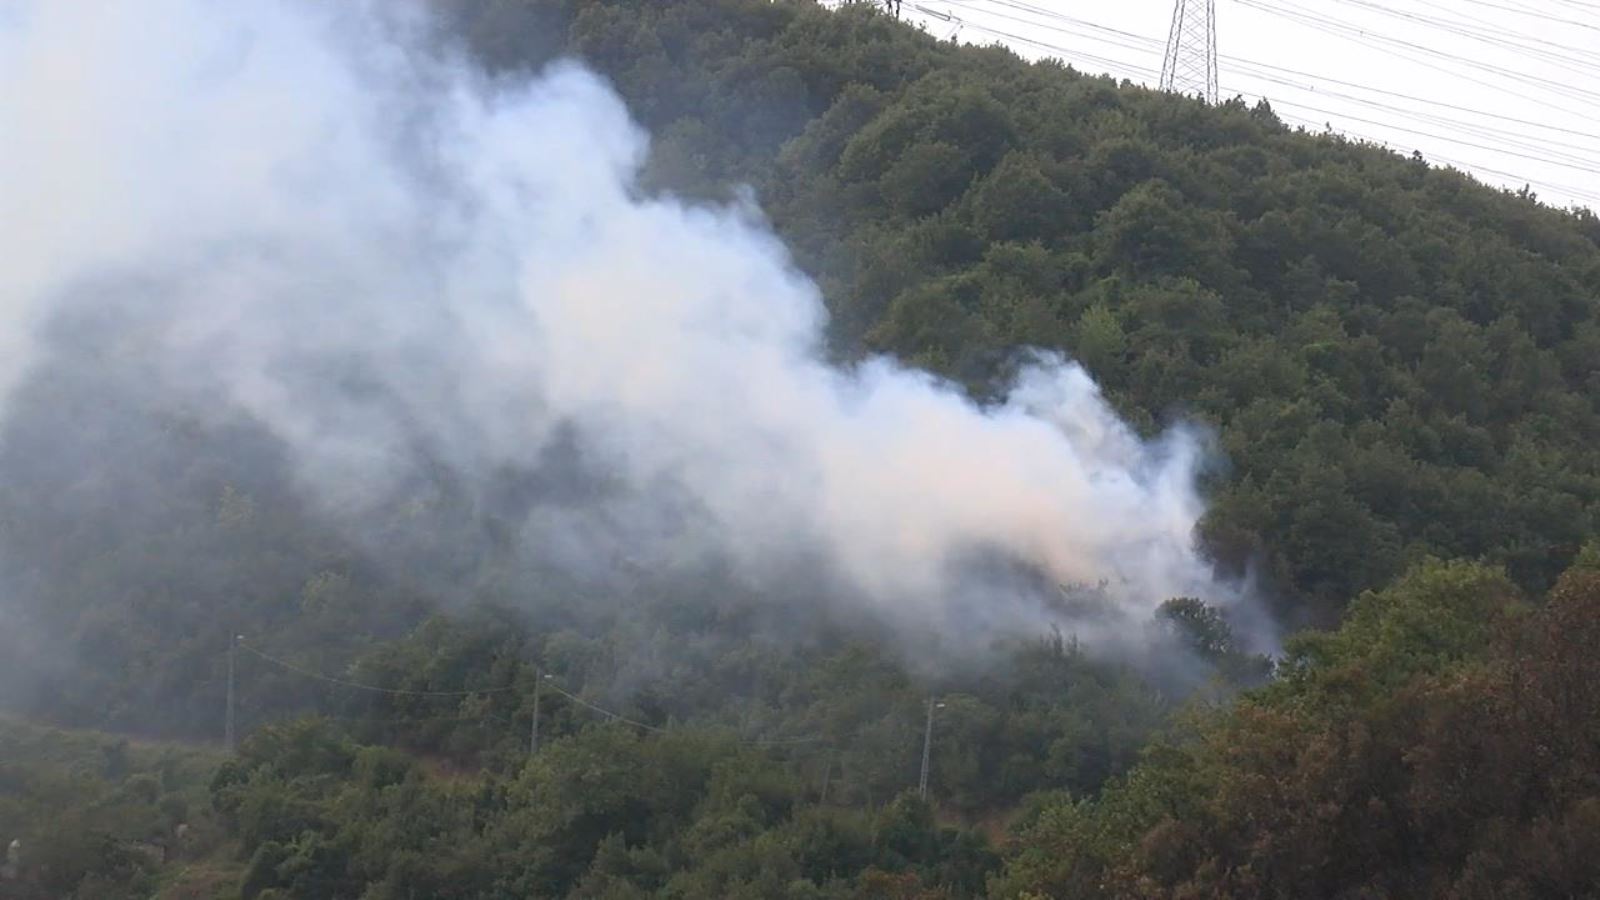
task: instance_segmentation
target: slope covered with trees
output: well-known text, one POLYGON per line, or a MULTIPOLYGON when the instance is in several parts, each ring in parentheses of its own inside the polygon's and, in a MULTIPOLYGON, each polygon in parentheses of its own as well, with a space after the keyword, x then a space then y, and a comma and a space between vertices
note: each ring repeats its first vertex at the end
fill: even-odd
POLYGON ((1206 537, 1217 560, 1236 569, 1259 563, 1288 615, 1326 621, 1350 598, 1427 554, 1490 558, 1526 588, 1547 588, 1591 530, 1600 487, 1594 454, 1600 369, 1600 218, 1545 209, 1521 195, 1486 190, 1458 172, 1339 138, 1291 131, 1264 105, 1204 105, 1045 63, 1026 65, 1006 51, 942 44, 862 5, 831 15, 804 3, 448 2, 460 27, 490 66, 531 71, 553 56, 572 55, 610 76, 655 138, 650 174, 654 185, 694 196, 722 196, 730 184, 749 183, 804 267, 825 285, 840 354, 887 351, 984 391, 1021 345, 1059 349, 1085 362, 1127 415, 1148 425, 1184 416, 1215 426, 1227 465, 1219 474, 1206 537))
POLYGON ((1096 660, 1060 634, 998 648, 985 668, 932 673, 879 633, 838 624, 800 630, 728 584, 668 582, 632 572, 598 589, 519 559, 507 521, 436 484, 439 502, 355 537, 321 523, 297 493, 281 448, 252 424, 146 406, 135 390, 144 363, 119 356, 116 329, 83 329, 16 394, 0 435, 0 556, 17 604, 0 648, 24 675, 0 685, 6 708, 80 726, 213 740, 219 729, 231 635, 247 635, 235 661, 244 742, 237 756, 201 778, 188 762, 120 762, 115 749, 58 772, 50 752, 0 759, 0 825, 40 846, 56 807, 72 809, 78 835, 55 864, 25 853, 18 884, 40 896, 144 896, 176 867, 216 858, 245 897, 809 897, 1577 896, 1596 881, 1596 707, 1588 653, 1600 615, 1594 546, 1600 482, 1600 223, 1384 150, 1285 128, 1266 105, 1205 105, 990 49, 943 44, 870 8, 759 0, 437 0, 444 35, 496 73, 527 73, 572 56, 609 77, 653 136, 645 188, 720 202, 747 186, 828 300, 832 352, 843 361, 888 352, 989 396, 1028 346, 1079 358, 1139 428, 1195 421, 1217 436, 1203 544, 1225 572, 1256 575, 1285 625, 1331 628, 1294 638, 1271 683, 1231 700, 1263 675, 1204 606, 1180 600, 1153 627, 1209 664, 1203 692, 1190 672, 1096 660), (169 830, 178 814, 213 829, 210 843, 162 865, 126 848, 169 830), (928 695, 940 695, 929 804, 914 795, 928 695), (537 701, 542 744, 528 752, 537 701))
POLYGON ((1123 897, 1588 897, 1600 882, 1596 842, 1600 837, 1600 781, 1596 777, 1600 698, 1596 692, 1593 647, 1600 616, 1600 555, 1565 575, 1539 609, 1530 609, 1500 572, 1468 564, 1428 564, 1382 592, 1362 596, 1340 632, 1303 638, 1292 647, 1278 682, 1154 749, 1136 770, 1098 797, 1045 803, 1020 829, 1010 868, 991 886, 996 896, 1123 897))

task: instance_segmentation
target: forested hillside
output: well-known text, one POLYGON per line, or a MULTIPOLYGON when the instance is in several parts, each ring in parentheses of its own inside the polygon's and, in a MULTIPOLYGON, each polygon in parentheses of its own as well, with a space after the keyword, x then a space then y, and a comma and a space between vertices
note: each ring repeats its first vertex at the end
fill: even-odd
MULTIPOLYGON (((1200 539, 1210 561, 1261 597, 1288 638, 1277 668, 1243 650, 1228 619, 1196 598, 1173 598, 1148 625, 1151 652, 1139 657, 1090 653, 1071 633, 1022 636, 960 666, 909 653, 881 623, 821 615, 714 570, 663 575, 621 558, 587 578, 524 556, 515 519, 524 497, 592 479, 580 462, 503 482, 486 503, 439 466, 421 496, 355 531, 327 521, 298 485, 285 447, 249 417, 211 415, 205 395, 156 406, 139 387, 155 376, 116 320, 53 323, 54 348, 19 386, 0 425, 0 650, 10 662, 0 704, 38 722, 215 744, 231 669, 242 745, 228 761, 110 744, 86 753, 31 749, 0 761, 0 843, 23 836, 22 860, 0 895, 323 897, 1579 897, 1599 883, 1600 721, 1591 652, 1600 610, 1600 222, 1379 148, 1286 128, 1266 105, 1206 105, 991 49, 942 43, 862 3, 833 11, 800 0, 434 0, 441 34, 496 77, 515 80, 571 58, 609 78, 651 137, 642 190, 713 203, 751 197, 827 301, 829 354, 845 363, 883 352, 993 399, 1031 347, 1079 359, 1142 433, 1191 422, 1214 436, 1200 539), (914 790, 930 726, 928 794, 914 790), (198 888, 189 868, 231 883, 198 888)), ((9 747, 54 746, 21 724, 9 747)))
POLYGON ((711 197, 748 182, 803 265, 826 286, 839 353, 883 349, 984 390, 1020 344, 1061 349, 1085 362, 1125 413, 1149 425, 1185 415, 1216 426, 1224 457, 1205 537, 1222 566, 1260 566, 1288 618, 1326 622, 1358 591, 1383 584, 1426 554, 1491 559, 1527 588, 1548 587, 1594 527, 1600 350, 1600 218, 1544 209, 1522 197, 1484 189, 1459 173, 1334 137, 1295 133, 1264 107, 1231 102, 1214 109, 1047 63, 1027 66, 1003 50, 945 45, 863 8, 826 16, 804 4, 684 3, 478 3, 448 2, 483 58, 496 67, 530 69, 557 54, 577 55, 612 78, 656 139, 650 168, 657 186, 711 197))

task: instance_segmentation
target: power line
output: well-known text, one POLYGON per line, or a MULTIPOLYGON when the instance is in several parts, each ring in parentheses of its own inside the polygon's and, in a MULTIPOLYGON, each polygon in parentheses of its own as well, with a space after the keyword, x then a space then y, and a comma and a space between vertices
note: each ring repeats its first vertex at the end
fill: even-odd
MULTIPOLYGON (((1473 136, 1476 140, 1414 128, 1251 92, 1237 91, 1242 96, 1260 97, 1286 107, 1303 109, 1403 131, 1448 143, 1589 173, 1595 172, 1596 159, 1588 146, 1544 139, 1534 144, 1524 132, 1419 110, 1295 83, 1267 73, 1274 72, 1327 82, 1378 95, 1575 137, 1600 139, 1600 134, 1487 111, 1242 58, 1222 57, 1243 65, 1251 77, 1385 111, 1426 125, 1473 136), (1559 152, 1555 147, 1563 147, 1576 153, 1559 152)), ((1151 38, 1077 19, 1018 0, 946 0, 974 12, 971 3, 985 3, 1100 32, 1090 34, 989 9, 980 10, 982 14, 1143 53, 1159 43, 1151 38)), ((1060 54, 1066 60, 1099 62, 1111 71, 1134 74, 1137 81, 1154 70, 1123 60, 1102 57, 972 21, 914 3, 915 8, 1005 40, 1060 54)), ((1590 192, 1525 177, 1484 166, 1468 165, 1464 168, 1543 186, 1575 198, 1589 199, 1590 192)), ((1458 73, 1449 73, 1536 103, 1544 101, 1458 73)), ((1553 108, 1572 113, 1562 106, 1543 102, 1553 108)), ((1412 59, 1416 64, 1438 68, 1424 61, 1412 59)), ((1443 156, 1429 154, 1433 158, 1446 161, 1443 156)), ((1235 90, 1224 86, 1224 94, 1235 90)))
POLYGON ((1574 9, 1582 11, 1588 11, 1589 15, 1600 16, 1600 3, 1586 2, 1583 0, 1552 0, 1552 2, 1574 9))
MULTIPOLYGON (((327 675, 301 667, 265 653, 236 639, 233 646, 241 647, 256 656, 295 674, 348 688, 400 696, 458 697, 510 691, 511 687, 494 688, 471 691, 421 691, 397 689, 362 683, 327 675)), ((511 720, 490 712, 457 716, 407 717, 382 719, 346 717, 322 715, 318 718, 358 725, 393 725, 494 720, 510 724, 511 720)), ((655 734, 666 734, 670 729, 633 719, 589 701, 553 682, 552 675, 537 675, 535 690, 547 683, 550 689, 576 704, 618 722, 655 734)), ((735 743, 747 746, 772 747, 818 744, 837 750, 837 742, 821 734, 790 738, 738 738, 735 743)), ((928 722, 924 737, 918 794, 925 797, 928 789, 933 709, 945 706, 931 697, 928 701, 928 722)), ((530 751, 537 753, 537 730, 530 751)), ((533 720, 537 729, 537 711, 533 720)), ((230 701, 230 737, 231 733, 231 705, 230 701)))
MULTIPOLYGON (((1416 118, 1427 123, 1463 131, 1485 139, 1501 141, 1518 148, 1535 151, 1546 150, 1553 146, 1558 146, 1589 153, 1591 148, 1574 144, 1548 141, 1535 145, 1523 141, 1524 134, 1490 126, 1408 109, 1367 99, 1305 86, 1269 75, 1258 72, 1252 74, 1261 80, 1285 85, 1301 90, 1339 98, 1362 105, 1394 112, 1410 118, 1416 118)), ((1125 42, 1093 35, 1086 35, 1066 29, 1039 24, 1043 28, 1135 50, 1143 49, 1125 42)), ((1044 16, 1050 12, 1024 3, 1001 0, 979 0, 979 2, 992 2, 1006 7, 1031 11, 1044 16)), ((1468 111, 1476 114, 1515 122, 1520 124, 1538 126, 1542 124, 1473 110, 1448 104, 1439 104, 1445 107, 1468 111)), ((1555 154, 1564 161, 1582 166, 1590 162, 1589 158, 1563 154, 1555 154)), ((1075 59, 1099 60, 1104 64, 1114 64, 1116 62, 1087 54, 1073 53, 1075 59)), ((1036 24, 1020 18, 990 11, 985 14, 1028 24, 1036 24)), ((1135 35, 1115 29, 1102 29, 1124 37, 1156 43, 1149 39, 1142 39, 1135 35)), ((1360 85, 1352 85, 1357 88, 1402 97, 1409 96, 1360 85)), ((1556 131, 1598 138, 1600 136, 1563 128, 1551 128, 1556 131)), ((1244 60, 1236 60, 1250 67, 1275 68, 1267 64, 1244 60)), ((1425 103, 1433 102, 1422 98, 1410 98, 1425 103)), ((1337 83, 1352 84, 1331 79, 1327 79, 1337 83)), ((1296 73, 1312 77, 1323 77, 1302 73, 1296 73)), ((1066 20, 1070 17, 1055 16, 1066 20)), ((1125 64, 1120 68, 1129 68, 1125 64)))
POLYGON ((1447 13, 1452 13, 1467 21, 1493 29, 1501 27, 1498 23, 1473 15, 1461 12, 1458 8, 1441 4, 1433 0, 1413 0, 1418 4, 1447 13))
MULTIPOLYGON (((952 14, 934 10, 920 3, 912 2, 913 9, 925 14, 938 16, 952 22, 959 22, 968 27, 1017 43, 1029 45, 1042 49, 1062 54, 1069 54, 1072 59, 1084 59, 1131 71, 1159 76, 1157 69, 1132 64, 1071 50, 1048 42, 959 18, 952 14)), ((1061 59, 1070 61, 1068 56, 1064 55, 1061 59)))
MULTIPOLYGON (((552 683, 550 688, 573 702, 615 721, 621 722, 654 733, 666 733, 669 729, 632 719, 593 703, 552 683)), ((759 739, 737 739, 739 744, 766 746, 815 743, 826 741, 825 737, 818 735, 793 738, 759 739)))
POLYGON ((575 703, 607 717, 612 720, 622 722, 655 733, 666 733, 667 729, 638 721, 601 707, 565 690, 558 685, 550 684, 551 689, 575 703))
MULTIPOLYGON (((1531 75, 1483 61, 1445 52, 1411 41, 1379 33, 1329 16, 1282 7, 1265 0, 1234 0, 1238 4, 1301 24, 1316 30, 1368 46, 1373 46, 1374 42, 1403 50, 1422 54, 1495 75, 1530 86, 1537 86, 1553 93, 1600 107, 1600 94, 1547 78, 1531 75)), ((1562 110, 1577 115, 1572 110, 1562 110)))
POLYGON ((1593 52, 1504 29, 1490 29, 1486 34, 1483 28, 1455 21, 1402 10, 1395 10, 1367 0, 1333 0, 1346 5, 1433 28, 1489 46, 1507 50, 1517 55, 1545 63, 1582 78, 1594 77, 1600 73, 1600 59, 1592 58, 1593 52), (1528 42, 1546 45, 1554 49, 1529 46, 1528 42))
MULTIPOLYGON (((1450 166, 1464 173, 1485 172, 1507 178, 1531 186, 1543 188, 1588 201, 1600 203, 1600 193, 1568 185, 1526 178, 1518 174, 1476 163, 1463 161, 1434 153, 1424 151, 1418 148, 1355 131, 1343 129, 1331 133, 1337 136, 1356 139, 1368 143, 1405 152, 1413 152, 1424 156, 1430 160, 1450 166)), ((1325 124, 1303 117, 1284 114, 1281 119, 1311 129, 1321 129, 1325 124)))
POLYGON ((317 718, 350 724, 397 725, 494 720, 508 724, 513 724, 509 718, 492 713, 484 713, 449 716, 380 718, 351 717, 317 714, 317 718))
MULTIPOLYGON (((1522 153, 1498 147, 1489 146, 1390 123, 1364 118, 1313 106, 1280 100, 1275 102, 1280 105, 1331 115, 1337 115, 1355 121, 1393 129, 1399 131, 1444 140, 1464 146, 1500 153, 1505 155, 1572 169, 1590 174, 1600 175, 1600 166, 1563 162, 1552 158, 1522 153)), ((1239 91, 1240 95, 1274 102, 1264 95, 1239 91)))
MULTIPOLYGON (((1340 98, 1356 103, 1390 111, 1407 117, 1419 119, 1428 123, 1463 130, 1485 139, 1495 140, 1524 149, 1545 149, 1552 144, 1548 141, 1536 146, 1520 140, 1519 133, 1484 125, 1421 112, 1335 92, 1321 91, 1268 75, 1255 73, 1254 77, 1303 90, 1340 98), (1518 135, 1510 138, 1504 135, 1518 135)), ((1154 70, 1126 62, 1075 51, 1056 45, 975 23, 966 23, 977 29, 1013 40, 1071 55, 1072 59, 1094 61, 1125 72, 1148 73, 1154 70)), ((1511 155, 1589 171, 1590 159, 1567 154, 1557 154, 1553 156, 1517 153, 1513 151, 1504 151, 1511 155)), ((1298 106, 1312 111, 1335 115, 1347 116, 1357 121, 1386 126, 1390 124, 1352 116, 1344 112, 1330 110, 1282 99, 1276 99, 1263 95, 1227 87, 1226 92, 1264 99, 1288 106, 1298 106)), ((1433 137, 1466 146, 1500 152, 1499 148, 1489 147, 1470 141, 1465 141, 1446 135, 1428 134, 1433 137)), ((1562 132, 1600 138, 1600 136, 1569 129, 1554 129, 1562 132)), ((1574 144, 1559 143, 1554 145, 1584 151, 1590 148, 1574 144)), ((1369 88, 1361 85, 1352 85, 1360 89, 1373 90, 1396 96, 1407 97, 1406 95, 1369 88)), ((1493 117, 1528 124, 1525 120, 1487 114, 1493 117)), ((1123 43, 1111 42, 1115 45, 1131 49, 1140 49, 1123 43)), ((1251 62, 1250 65, 1268 68, 1268 64, 1251 62)), ((1463 111, 1478 112, 1465 107, 1452 107, 1463 111)), ((1432 102, 1421 98, 1411 98, 1426 103, 1432 102)), ((1092 36, 1085 36, 1092 40, 1106 40, 1092 36)), ((1007 7, 1021 4, 1006 3, 1007 7)), ((1313 77, 1321 77, 1303 73, 1298 73, 1313 77)), ((1400 126, 1392 126, 1406 130, 1400 126)))
POLYGON ((306 677, 352 689, 398 696, 443 697, 463 697, 484 694, 504 693, 516 690, 513 686, 456 691, 442 691, 399 689, 361 683, 324 674, 300 667, 287 661, 267 654, 240 640, 239 646, 254 655, 284 669, 306 677))
MULTIPOLYGON (((1571 19, 1551 15, 1533 10, 1500 4, 1486 0, 1460 0, 1463 2, 1483 7, 1512 12, 1561 24, 1600 31, 1600 26, 1571 19)), ((1573 2, 1568 5, 1580 8, 1591 8, 1600 10, 1600 5, 1573 2)))
MULTIPOLYGON (((1479 19, 1470 20, 1480 24, 1469 24, 1451 19, 1388 7, 1370 0, 1332 0, 1335 2, 1374 12, 1381 15, 1440 28, 1459 35, 1483 40, 1487 43, 1520 46, 1517 42, 1524 41, 1547 46, 1583 56, 1595 56, 1595 50, 1554 42, 1544 38, 1506 29, 1479 19)), ((1573 60, 1589 66, 1595 66, 1593 61, 1573 60)), ((1427 0, 1417 0, 1428 6, 1427 0)))
MULTIPOLYGON (((972 3, 985 3, 1110 34, 1126 40, 1119 41, 986 9, 979 11, 986 16, 991 16, 1056 32, 1138 51, 1161 47, 1161 42, 1153 38, 1079 19, 1020 0, 944 0, 965 7, 972 3)), ((1328 75, 1308 72, 1229 54, 1219 54, 1219 59, 1245 67, 1270 70, 1397 98, 1565 134, 1600 139, 1600 133, 1589 132, 1472 108, 1443 101, 1339 79, 1328 75)), ((1303 90, 1330 93, 1317 88, 1279 82, 1303 90)), ((940 12, 947 21, 961 21, 940 12)), ((1520 99, 1531 99, 1519 94, 1512 94, 1520 99)), ((1064 48, 1056 47, 1060 52, 1073 52, 1064 48)), ((1273 80, 1266 76, 1255 74, 1264 80, 1273 80)))
MULTIPOLYGON (((1356 36, 1297 18, 1293 15, 1274 8, 1256 5, 1249 0, 1238 0, 1241 4, 1282 16, 1318 31, 1329 34, 1410 62, 1416 65, 1493 90, 1523 102, 1540 106, 1575 117, 1589 118, 1589 114, 1584 113, 1541 97, 1533 96, 1518 90, 1431 62, 1401 48, 1383 47, 1363 37, 1366 33, 1356 28, 1356 36)), ((1443 56, 1448 60, 1462 61, 1462 58, 1422 48, 1427 52, 1443 56)))
MULTIPOLYGON (((238 646, 260 658, 301 676, 351 689, 398 696, 441 697, 459 697, 508 692, 518 689, 511 686, 460 691, 440 691, 399 689, 357 682, 320 673, 265 653, 239 640, 238 646)), ((562 688, 548 675, 544 675, 540 682, 574 703, 613 720, 655 733, 666 733, 668 729, 636 720, 600 706, 562 688)), ((333 716, 322 716, 332 719, 375 724, 396 724, 413 721, 463 721, 490 718, 509 721, 490 712, 456 717, 408 718, 390 720, 368 719, 345 719, 333 716)), ((821 735, 793 738, 767 739, 739 739, 740 744, 771 746, 790 744, 814 743, 825 740, 821 735)))
MULTIPOLYGON (((1246 66, 1281 72, 1286 74, 1315 79, 1338 85, 1400 99, 1404 99, 1526 126, 1539 128, 1555 132, 1600 140, 1600 133, 1588 132, 1477 109, 1447 102, 1343 80, 1322 74, 1315 74, 1267 63, 1232 57, 1223 57, 1246 66)), ((1291 85, 1312 92, 1323 92, 1315 86, 1291 85)), ((1267 78, 1258 74, 1254 77, 1267 78)))
MULTIPOLYGON (((1537 151, 1561 148, 1579 151, 1576 155, 1556 152, 1554 156, 1585 164, 1593 161, 1589 155, 1597 149, 1588 145, 1545 139, 1533 143, 1523 132, 1380 102, 1335 91, 1321 90, 1313 86, 1305 86, 1283 79, 1260 73, 1253 73, 1255 77, 1266 82, 1288 86, 1304 92, 1342 100, 1371 108, 1395 113, 1406 118, 1441 126, 1524 149, 1537 151)), ((1285 106, 1291 101, 1281 100, 1275 101, 1285 106)))

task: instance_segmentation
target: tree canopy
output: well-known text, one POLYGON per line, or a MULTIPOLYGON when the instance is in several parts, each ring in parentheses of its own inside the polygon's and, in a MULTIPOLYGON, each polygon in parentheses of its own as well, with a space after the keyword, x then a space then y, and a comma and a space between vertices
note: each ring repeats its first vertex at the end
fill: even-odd
POLYGON ((1600 222, 1378 147, 1285 127, 1267 103, 1210 105, 990 48, 943 43, 859 2, 832 11, 802 0, 434 0, 447 39, 492 73, 525 75, 573 57, 609 78, 653 137, 641 189, 719 203, 747 188, 828 303, 830 354, 844 361, 887 353, 991 398, 1028 347, 1082 360, 1121 413, 1146 433, 1185 420, 1216 435, 1200 541, 1222 572, 1254 580, 1291 636, 1277 665, 1239 649, 1229 620, 1196 598, 1170 598, 1150 625, 1154 659, 1110 660, 1057 633, 997 646, 982 666, 931 666, 854 621, 800 627, 731 584, 627 574, 603 590, 517 558, 511 526, 440 476, 431 503, 394 511, 360 541, 320 520, 297 490, 283 450, 259 427, 144 403, 112 333, 73 336, 105 363, 88 371, 48 358, 16 393, 0 434, 0 554, 15 603, 0 649, 22 675, 0 687, 3 708, 41 722, 194 743, 216 740, 229 681, 229 645, 243 742, 235 756, 0 721, 0 843, 19 837, 21 861, 0 888, 20 896, 465 897, 1590 897, 1600 879, 1600 672, 1591 650, 1600 640, 1600 222), (929 797, 914 791, 929 732, 929 797), (379 543, 404 565, 378 565, 379 543))

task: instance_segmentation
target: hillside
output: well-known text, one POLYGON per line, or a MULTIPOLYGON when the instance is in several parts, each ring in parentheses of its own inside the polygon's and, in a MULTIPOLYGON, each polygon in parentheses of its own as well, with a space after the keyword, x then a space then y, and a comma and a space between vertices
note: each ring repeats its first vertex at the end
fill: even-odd
POLYGON ((207 896, 237 880, 240 866, 229 863, 237 848, 223 845, 225 838, 210 811, 207 784, 223 756, 213 750, 130 740, 94 733, 57 730, 0 716, 0 835, 15 843, 18 869, 0 882, 0 893, 9 898, 124 896, 176 898, 207 896))
MULTIPOLYGON (((675 570, 582 548, 584 531, 533 531, 540 502, 628 520, 637 507, 602 505, 615 479, 563 438, 528 465, 459 466, 460 447, 483 435, 452 417, 450 441, 403 433, 382 450, 409 460, 401 490, 360 517, 331 514, 283 430, 203 389, 151 390, 184 366, 148 357, 140 293, 63 313, 0 418, 0 707, 40 723, 210 743, 219 740, 231 645, 243 744, 231 759, 3 723, 0 839, 60 848, 70 867, 29 854, 21 883, 41 896, 144 896, 181 878, 236 880, 239 897, 830 897, 1560 896, 1594 884, 1596 706, 1587 651, 1600 611, 1600 222, 1379 148, 1287 128, 1266 105, 1207 105, 985 48, 942 43, 868 7, 759 0, 436 0, 440 40, 461 43, 497 86, 539 76, 554 60, 577 60, 607 78, 651 137, 638 194, 712 205, 753 200, 826 304, 826 357, 843 371, 883 354, 936 374, 979 402, 1000 406, 1030 348, 1077 359, 1152 447, 1175 425, 1205 436, 1203 556, 1270 610, 1285 651, 1275 674, 1247 640, 1263 628, 1199 598, 1172 597, 1115 653, 1058 630, 1012 635, 972 658, 953 634, 920 644, 837 588, 834 573, 806 558, 764 583, 719 559, 675 570), (210 828, 192 874, 124 851, 184 819, 210 828), (527 548, 535 534, 585 559, 577 568, 527 548), (928 727, 931 803, 915 794, 928 727)), ((355 365, 330 382, 380 407, 394 399, 355 365)), ((463 407, 499 403, 451 384, 437 392, 463 407)), ((447 316, 428 323, 451 356, 447 316)), ((1108 602, 1089 585, 1063 603, 1108 602)))
POLYGON ((1290 130, 1267 107, 1228 102, 1215 109, 1045 63, 1027 65, 1004 51, 942 44, 862 7, 829 16, 803 3, 448 3, 481 56, 497 67, 531 70, 558 53, 578 56, 609 76, 656 138, 649 170, 659 188, 711 197, 748 182, 803 267, 826 287, 838 353, 884 350, 985 391, 1021 345, 1059 349, 1085 362, 1124 413, 1149 427, 1184 416, 1216 427, 1223 457, 1205 537, 1224 567, 1258 567, 1290 620, 1327 622, 1347 600, 1426 555, 1491 559, 1527 588, 1547 587, 1595 527, 1597 395, 1600 218, 1545 209, 1519 196, 1485 189, 1459 173, 1338 138, 1290 130))

